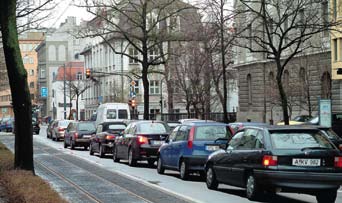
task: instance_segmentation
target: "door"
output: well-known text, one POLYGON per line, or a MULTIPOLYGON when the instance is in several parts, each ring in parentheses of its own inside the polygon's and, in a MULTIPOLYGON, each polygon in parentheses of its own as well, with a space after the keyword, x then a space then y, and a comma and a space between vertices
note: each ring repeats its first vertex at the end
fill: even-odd
POLYGON ((126 158, 126 154, 122 151, 124 151, 124 147, 125 139, 126 135, 129 134, 130 129, 131 131, 132 124, 129 124, 126 128, 122 134, 123 135, 118 136, 115 141, 115 146, 117 150, 118 159, 119 158, 126 158))
POLYGON ((99 151, 99 147, 100 137, 102 132, 103 126, 101 123, 100 125, 98 125, 96 130, 96 134, 92 134, 91 137, 91 142, 93 150, 97 151, 97 152, 99 151))
POLYGON ((178 131, 180 127, 178 125, 171 133, 168 137, 167 140, 168 141, 164 144, 160 153, 161 153, 162 160, 164 165, 169 166, 171 165, 171 154, 172 156, 171 148, 173 144, 173 143, 176 139, 176 136, 178 131))
POLYGON ((189 131, 189 127, 187 126, 181 126, 179 129, 175 139, 171 147, 170 166, 178 169, 179 167, 179 163, 180 159, 183 154, 184 148, 187 147, 187 139, 189 131))

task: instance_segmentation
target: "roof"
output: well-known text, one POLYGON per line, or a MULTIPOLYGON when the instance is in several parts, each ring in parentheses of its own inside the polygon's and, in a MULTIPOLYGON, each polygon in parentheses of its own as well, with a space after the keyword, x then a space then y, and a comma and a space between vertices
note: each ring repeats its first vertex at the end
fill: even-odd
POLYGON ((64 66, 59 67, 57 72, 55 80, 58 81, 64 81, 64 70, 65 72, 65 76, 66 80, 77 80, 76 75, 77 77, 77 73, 81 73, 83 78, 84 70, 84 63, 82 62, 70 62, 66 64, 65 65, 65 69, 64 66))

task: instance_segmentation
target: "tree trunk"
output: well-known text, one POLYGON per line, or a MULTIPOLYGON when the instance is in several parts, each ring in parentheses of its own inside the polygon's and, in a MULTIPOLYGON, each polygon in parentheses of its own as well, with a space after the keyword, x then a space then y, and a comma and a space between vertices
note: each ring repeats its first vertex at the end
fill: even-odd
POLYGON ((284 124, 287 125, 289 125, 289 119, 288 108, 288 104, 287 97, 282 84, 282 71, 280 62, 277 62, 278 71, 276 79, 277 79, 277 83, 279 91, 280 96, 281 98, 281 102, 283 113, 284 124))
POLYGON ((0 6, 0 17, 2 38, 9 81, 11 90, 13 107, 15 118, 15 157, 14 164, 15 168, 32 171, 34 174, 33 149, 33 143, 32 112, 32 108, 29 90, 27 82, 27 74, 22 61, 19 45, 16 24, 16 0, 7 0, 5 1, 1 1, 0 6))
POLYGON ((221 51, 222 64, 223 82, 223 95, 224 99, 222 104, 223 108, 224 118, 223 118, 225 123, 228 123, 227 101, 227 87, 226 68, 225 52, 224 35, 224 25, 225 27, 224 20, 224 4, 223 0, 221 0, 220 17, 220 38, 221 48, 220 53, 221 51))
POLYGON ((146 65, 147 64, 143 64, 142 78, 144 90, 144 114, 143 119, 145 120, 149 120, 149 82, 147 77, 148 73, 146 65))
POLYGON ((76 97, 76 121, 78 121, 78 111, 79 113, 78 106, 79 96, 81 95, 77 94, 76 97))

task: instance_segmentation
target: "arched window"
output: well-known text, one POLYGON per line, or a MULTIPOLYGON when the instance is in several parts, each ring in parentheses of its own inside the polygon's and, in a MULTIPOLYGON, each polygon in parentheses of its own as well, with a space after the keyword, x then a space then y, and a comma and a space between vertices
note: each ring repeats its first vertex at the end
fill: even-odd
POLYGON ((48 49, 48 57, 50 61, 56 61, 56 47, 54 45, 50 45, 48 49))
POLYGON ((59 45, 58 50, 58 60, 61 61, 65 61, 66 59, 66 50, 64 45, 59 45))
POLYGON ((247 80, 248 94, 248 103, 251 104, 252 104, 252 87, 251 74, 248 74, 247 76, 247 80))
POLYGON ((331 97, 331 77, 329 73, 328 72, 324 72, 321 79, 321 98, 324 99, 330 99, 331 97))

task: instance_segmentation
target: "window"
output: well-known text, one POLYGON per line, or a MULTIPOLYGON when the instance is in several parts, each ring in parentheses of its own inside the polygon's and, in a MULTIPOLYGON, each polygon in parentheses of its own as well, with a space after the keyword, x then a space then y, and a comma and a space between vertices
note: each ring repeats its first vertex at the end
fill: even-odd
POLYGON ((144 134, 155 133, 155 134, 162 133, 167 133, 169 130, 164 124, 156 122, 152 123, 148 122, 149 123, 142 123, 138 125, 138 127, 137 132, 140 133, 144 134))
POLYGON ((337 39, 333 39, 333 49, 334 59, 333 57, 334 61, 336 61, 338 60, 338 54, 337 43, 337 39))
POLYGON ((34 59, 31 57, 29 57, 29 63, 32 64, 34 63, 34 59))
POLYGON ((55 61, 56 59, 56 47, 54 45, 50 45, 48 49, 49 51, 48 52, 48 56, 50 57, 48 57, 50 61, 55 61))
POLYGON ((177 126, 172 132, 169 137, 169 138, 170 141, 174 141, 176 138, 177 133, 179 128, 181 127, 179 126, 177 126))
POLYGON ((244 132, 246 133, 241 137, 239 145, 238 144, 237 149, 253 149, 255 148, 256 140, 256 135, 258 134, 258 130, 252 129, 248 129, 244 132))
POLYGON ((180 30, 180 17, 178 16, 171 16, 169 19, 169 32, 179 32, 180 30))
POLYGON ((58 60, 61 61, 65 61, 66 59, 66 49, 64 45, 59 45, 58 50, 58 60))
POLYGON ((240 145, 242 137, 243 137, 244 133, 244 131, 239 131, 241 132, 236 133, 230 141, 228 145, 228 148, 226 148, 230 150, 235 149, 240 145))
POLYGON ((248 103, 251 104, 252 104, 252 85, 251 76, 249 73, 247 76, 247 81, 248 95, 248 103))
POLYGON ((196 128, 195 139, 196 140, 216 140, 220 138, 229 139, 227 138, 231 137, 230 131, 227 128, 229 127, 225 126, 201 126, 196 128))
POLYGON ((102 125, 98 125, 96 131, 96 133, 101 133, 103 128, 103 126, 102 125))
POLYGON ((121 109, 119 109, 118 112, 118 118, 121 119, 127 119, 128 118, 128 114, 127 110, 121 109))
POLYGON ((129 56, 130 54, 129 63, 132 64, 136 64, 140 61, 138 61, 139 57, 139 53, 137 49, 133 48, 129 48, 129 56))
POLYGON ((83 75, 82 72, 78 72, 76 75, 76 80, 82 80, 83 75))
POLYGON ((337 17, 337 0, 333 0, 333 16, 335 20, 337 17))
POLYGON ((158 59, 159 53, 159 52, 158 48, 151 48, 149 51, 149 62, 157 62, 154 60, 158 59))
POLYGON ((183 141, 187 139, 189 131, 189 128, 186 126, 182 126, 179 131, 176 137, 175 141, 183 141))
POLYGON ((150 83, 150 94, 160 94, 160 86, 159 81, 155 80, 151 80, 150 83))
POLYGON ((30 88, 34 88, 34 82, 30 82, 30 86, 29 84, 30 88))
POLYGON ((139 80, 135 80, 135 83, 134 90, 136 94, 139 94, 139 80))
POLYGON ((34 70, 32 69, 29 70, 29 75, 32 76, 34 76, 34 70))
POLYGON ((108 109, 107 112, 107 117, 106 115, 107 119, 116 119, 116 110, 114 109, 108 109))
POLYGON ((147 31, 150 31, 157 32, 159 28, 159 21, 158 17, 155 13, 151 12, 152 13, 148 14, 147 19, 147 23, 146 28, 147 26, 147 31))
POLYGON ((41 68, 40 71, 40 78, 45 78, 46 77, 46 73, 45 68, 41 68))

